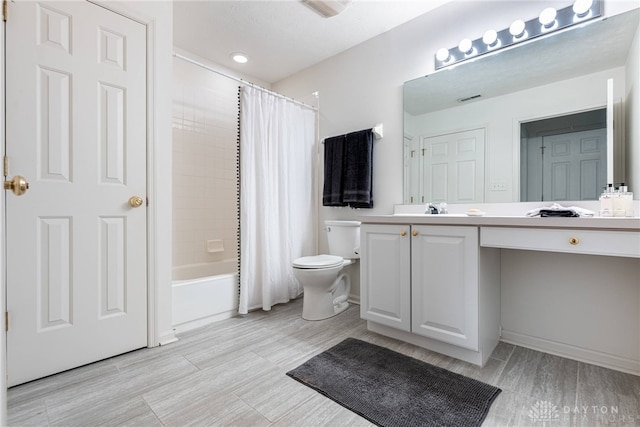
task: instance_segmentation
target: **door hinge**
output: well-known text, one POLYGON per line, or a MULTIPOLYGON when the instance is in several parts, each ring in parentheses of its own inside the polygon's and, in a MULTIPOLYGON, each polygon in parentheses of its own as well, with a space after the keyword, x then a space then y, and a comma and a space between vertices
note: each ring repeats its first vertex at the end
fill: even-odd
POLYGON ((8 332, 9 330, 9 315, 8 311, 5 311, 5 332, 8 332))
POLYGON ((8 0, 3 0, 2 8, 3 20, 5 22, 7 21, 8 13, 8 0))
POLYGON ((8 175, 9 171, 9 161, 8 156, 5 155, 3 159, 3 174, 5 178, 5 180, 8 175))

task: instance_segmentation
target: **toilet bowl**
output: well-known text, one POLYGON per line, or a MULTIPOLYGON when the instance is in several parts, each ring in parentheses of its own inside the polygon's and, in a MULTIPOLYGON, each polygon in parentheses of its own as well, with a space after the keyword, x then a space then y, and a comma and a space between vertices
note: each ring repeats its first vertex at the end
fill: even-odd
POLYGON ((330 254, 303 257, 294 260, 293 265, 294 276, 304 288, 302 317, 307 320, 320 320, 329 318, 338 314, 347 309, 349 305, 347 301, 350 292, 351 284, 349 275, 341 271, 344 267, 355 263, 359 257, 360 221, 325 221, 330 254))

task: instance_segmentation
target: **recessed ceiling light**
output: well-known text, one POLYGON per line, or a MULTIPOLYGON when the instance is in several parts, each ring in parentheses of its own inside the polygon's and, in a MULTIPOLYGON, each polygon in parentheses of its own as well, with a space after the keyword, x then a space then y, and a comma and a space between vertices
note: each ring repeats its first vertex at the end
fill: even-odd
POLYGON ((242 64, 248 62, 248 58, 247 55, 237 52, 239 53, 235 53, 231 54, 232 59, 236 62, 242 64))

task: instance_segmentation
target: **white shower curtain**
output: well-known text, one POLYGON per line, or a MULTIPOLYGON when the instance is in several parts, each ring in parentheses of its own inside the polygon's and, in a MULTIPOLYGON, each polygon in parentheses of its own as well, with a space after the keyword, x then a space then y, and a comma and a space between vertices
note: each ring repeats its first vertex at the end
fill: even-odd
POLYGON ((249 86, 241 89, 240 108, 240 290, 239 314, 245 314, 250 310, 258 308, 269 311, 274 304, 287 302, 301 294, 302 288, 293 276, 292 261, 297 257, 315 254, 316 246, 315 236, 317 227, 314 184, 315 163, 314 159, 315 127, 315 111, 249 86))

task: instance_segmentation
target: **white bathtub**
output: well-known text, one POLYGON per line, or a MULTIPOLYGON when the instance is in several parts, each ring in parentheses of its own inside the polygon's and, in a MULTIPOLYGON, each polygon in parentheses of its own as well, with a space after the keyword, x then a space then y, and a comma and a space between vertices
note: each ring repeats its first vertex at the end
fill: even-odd
POLYGON ((238 291, 239 287, 236 258, 217 262, 186 265, 173 268, 172 293, 173 310, 172 317, 174 330, 179 333, 217 321, 232 317, 237 314, 238 302, 238 291))

